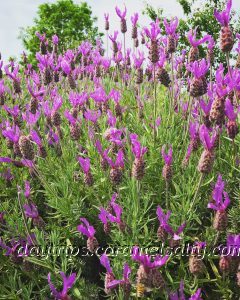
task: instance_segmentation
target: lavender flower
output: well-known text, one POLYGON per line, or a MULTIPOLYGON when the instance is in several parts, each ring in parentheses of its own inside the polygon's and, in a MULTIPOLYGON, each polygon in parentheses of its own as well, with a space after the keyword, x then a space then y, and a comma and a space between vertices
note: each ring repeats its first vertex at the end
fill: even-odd
MULTIPOLYGON (((184 284, 183 280, 181 280, 180 285, 179 292, 169 294, 171 295, 168 296, 170 296, 170 300, 185 300, 187 299, 184 294, 184 284)), ((201 289, 199 289, 188 299, 191 300, 202 300, 201 295, 201 289)))
POLYGON ((218 12, 215 8, 214 13, 214 15, 216 19, 221 25, 222 26, 228 26, 229 24, 230 19, 230 15, 232 4, 232 0, 228 0, 227 2, 226 9, 221 12, 218 12))
POLYGON ((127 10, 125 5, 124 11, 121 11, 116 5, 115 10, 118 16, 121 20, 126 18, 126 16, 127 10))
POLYGON ((205 125, 201 125, 199 131, 199 135, 201 142, 206 150, 211 150, 215 147, 214 146, 217 136, 216 131, 213 132, 212 137, 210 136, 209 131, 205 125))
POLYGON ((39 217, 39 215, 37 207, 34 203, 29 203, 31 204, 24 204, 23 206, 26 217, 34 219, 38 219, 39 217))
POLYGON ((52 274, 48 273, 48 283, 52 294, 55 298, 57 300, 69 300, 71 299, 69 295, 68 297, 68 290, 73 286, 76 279, 76 273, 73 273, 69 276, 67 276, 63 273, 65 272, 60 272, 60 274, 62 278, 63 284, 63 288, 61 292, 58 292, 55 287, 51 281, 51 275, 52 274))
POLYGON ((229 196, 228 196, 227 192, 224 191, 224 187, 225 185, 221 175, 219 175, 214 189, 212 195, 212 197, 214 201, 214 203, 210 202, 208 204, 208 208, 210 208, 217 211, 225 211, 228 206, 229 206, 230 202, 229 196), (224 196, 224 202, 223 199, 223 194, 224 196))
POLYGON ((129 278, 131 271, 131 269, 127 263, 125 263, 123 269, 123 279, 119 280, 114 280, 108 283, 107 288, 111 290, 111 289, 115 289, 118 286, 122 286, 124 290, 125 296, 125 298, 128 298, 130 293, 131 288, 131 284, 129 278))
POLYGON ((146 35, 150 40, 155 41, 156 41, 160 33, 159 21, 157 18, 156 21, 151 23, 151 28, 149 29, 145 27, 144 30, 146 35))
POLYGON ((24 195, 26 199, 30 199, 31 191, 30 182, 29 181, 25 181, 24 184, 25 184, 24 195))
POLYGON ((170 166, 172 163, 172 146, 170 146, 170 147, 167 154, 165 152, 165 144, 162 148, 162 149, 161 153, 163 158, 166 165, 170 166))
POLYGON ((195 48, 201 45, 207 41, 209 40, 209 35, 205 35, 202 39, 197 40, 196 36, 197 32, 197 28, 193 29, 195 30, 190 30, 187 35, 189 42, 191 45, 191 46, 195 48))
POLYGON ((98 242, 95 236, 96 231, 95 231, 94 227, 90 225, 88 221, 84 218, 80 218, 80 220, 82 223, 82 224, 77 226, 77 230, 88 238, 87 241, 87 247, 90 252, 94 253, 98 246, 98 242))
POLYGON ((134 28, 136 26, 138 21, 139 15, 138 13, 134 13, 132 17, 131 15, 131 19, 132 25, 134 28))
POLYGON ((178 18, 176 17, 172 19, 171 19, 169 23, 168 22, 166 18, 163 19, 165 20, 163 20, 166 32, 169 35, 176 36, 176 30, 178 26, 179 22, 178 18))
POLYGON ((106 254, 103 254, 100 258, 100 263, 105 267, 107 272, 105 276, 105 292, 106 294, 110 294, 111 290, 108 287, 109 283, 113 281, 114 279, 115 281, 115 279, 112 269, 110 265, 110 262, 106 254))
POLYGON ((188 65, 187 66, 188 71, 192 72, 192 73, 196 79, 197 77, 198 79, 204 76, 205 76, 208 71, 210 66, 209 62, 205 62, 207 61, 204 59, 200 60, 202 61, 197 61, 193 62, 188 65))
POLYGON ((88 158, 78 157, 78 160, 82 169, 84 173, 84 181, 86 185, 91 186, 93 184, 93 180, 92 175, 90 169, 90 159, 88 158))

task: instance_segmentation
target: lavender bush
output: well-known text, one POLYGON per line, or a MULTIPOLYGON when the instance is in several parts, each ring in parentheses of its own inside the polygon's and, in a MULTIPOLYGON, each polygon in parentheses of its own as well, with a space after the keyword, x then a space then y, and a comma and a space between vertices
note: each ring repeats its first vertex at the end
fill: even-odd
POLYGON ((26 58, 22 68, 17 63, 0 61, 0 182, 1 186, 0 229, 1 266, 0 299, 137 299, 238 299, 240 282, 239 184, 240 180, 239 131, 240 94, 239 35, 229 27, 232 1, 228 0, 223 11, 213 13, 219 24, 220 44, 207 34, 197 41, 195 28, 185 33, 191 46, 189 53, 178 51, 178 19, 158 20, 143 28, 139 28, 140 15, 128 16, 127 9, 115 8, 120 21, 120 28, 111 28, 111 18, 105 13, 106 37, 111 47, 104 52, 100 39, 93 45, 85 40, 78 48, 59 53, 59 39, 56 35, 48 38, 44 33, 37 33, 40 51, 35 54, 39 65, 35 70, 26 58), (226 57, 227 69, 221 64, 214 70, 213 47, 219 47, 226 57), (128 33, 133 41, 133 48, 127 50, 125 40, 128 33), (199 45, 204 48, 207 57, 199 59, 199 45), (229 59, 230 51, 238 54, 237 62, 229 59), (126 21, 130 17, 132 25, 130 34, 126 21), (161 22, 165 26, 166 36, 160 30, 161 22))

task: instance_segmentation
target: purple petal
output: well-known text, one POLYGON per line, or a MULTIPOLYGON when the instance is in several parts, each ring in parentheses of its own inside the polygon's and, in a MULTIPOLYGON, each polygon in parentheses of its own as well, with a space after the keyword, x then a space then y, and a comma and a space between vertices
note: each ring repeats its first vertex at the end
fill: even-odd
POLYGON ((105 254, 103 254, 100 258, 100 263, 106 268, 107 272, 107 273, 111 273, 112 275, 112 270, 110 264, 110 262, 107 255, 105 254))

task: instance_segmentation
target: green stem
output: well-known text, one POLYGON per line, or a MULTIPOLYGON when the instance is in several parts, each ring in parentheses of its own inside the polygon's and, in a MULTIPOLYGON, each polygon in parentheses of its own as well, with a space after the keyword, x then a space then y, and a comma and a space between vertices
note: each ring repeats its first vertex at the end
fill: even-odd
POLYGON ((221 232, 217 231, 214 241, 213 245, 216 246, 216 244, 219 238, 220 233, 221 232))
POLYGON ((197 197, 199 193, 200 188, 202 184, 204 177, 204 173, 201 173, 199 181, 197 187, 194 197, 189 209, 189 212, 191 212, 193 208, 196 201, 197 197))
POLYGON ((166 209, 168 210, 170 208, 169 205, 170 204, 169 201, 169 184, 167 180, 166 183, 166 209))
POLYGON ((156 139, 156 123, 157 107, 157 98, 156 83, 156 73, 155 64, 153 64, 153 72, 154 88, 154 116, 153 120, 154 132, 154 145, 155 147, 156 139))
POLYGON ((172 101, 171 106, 173 106, 173 107, 170 108, 174 108, 174 69, 173 63, 174 59, 174 53, 172 53, 171 56, 171 75, 172 83, 171 81, 172 91, 172 101))

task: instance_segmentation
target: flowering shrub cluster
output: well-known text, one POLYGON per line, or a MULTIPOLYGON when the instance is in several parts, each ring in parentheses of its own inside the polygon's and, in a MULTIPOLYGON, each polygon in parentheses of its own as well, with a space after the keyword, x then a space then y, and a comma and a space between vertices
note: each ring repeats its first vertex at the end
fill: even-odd
POLYGON ((76 50, 67 49, 63 54, 58 51, 59 38, 55 35, 49 41, 44 33, 37 33, 41 50, 35 55, 39 65, 35 70, 28 62, 25 54, 22 68, 15 62, 5 63, 0 61, 0 160, 1 182, 0 236, 1 284, 0 295, 5 299, 99 299, 106 297, 113 299, 132 299, 139 297, 154 299, 238 299, 240 280, 239 187, 240 171, 239 167, 240 57, 240 35, 232 32, 229 24, 232 1, 228 0, 222 13, 215 10, 214 14, 220 25, 220 45, 208 34, 197 40, 196 27, 186 34, 190 47, 189 51, 178 52, 178 18, 158 20, 140 30, 138 13, 131 16, 133 49, 126 49, 125 40, 127 32, 127 9, 115 9, 120 21, 120 30, 109 34, 111 26, 109 15, 105 13, 105 26, 107 39, 111 42, 111 49, 104 50, 100 39, 93 45, 86 41, 82 42, 76 50), (87 247, 88 255, 48 257, 44 260, 25 251, 24 255, 19 253, 19 247, 24 247, 30 251, 33 246, 45 247, 62 245, 73 247, 87 247), (145 254, 141 249, 163 243, 174 249, 189 241, 194 249, 188 257, 145 254), (202 250, 206 246, 224 245, 235 250, 228 254, 200 259, 195 250, 202 250), (220 47, 226 56, 226 64, 213 69, 214 47, 220 47), (132 248, 128 256, 113 256, 105 250, 107 246, 132 248), (199 60, 199 45, 205 48, 207 58, 199 60), (237 63, 230 59, 230 52, 237 52, 237 63), (160 21, 165 25, 166 35, 161 34, 160 21))

